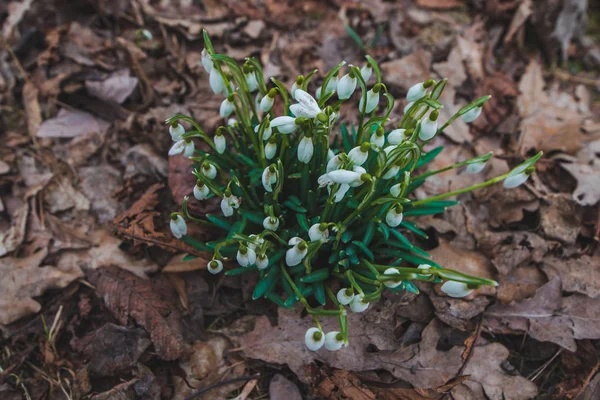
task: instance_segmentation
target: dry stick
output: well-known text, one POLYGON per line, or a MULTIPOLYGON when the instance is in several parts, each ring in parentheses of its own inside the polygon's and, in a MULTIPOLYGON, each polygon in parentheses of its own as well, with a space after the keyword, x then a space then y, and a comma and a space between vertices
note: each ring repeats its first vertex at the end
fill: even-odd
POLYGON ((215 388, 239 381, 248 381, 257 379, 261 378, 259 374, 254 374, 256 375, 244 376, 230 379, 213 384, 205 387, 185 398, 184 400, 192 400, 215 388))
POLYGON ((545 363, 539 368, 535 371, 529 376, 526 378, 533 382, 553 361, 557 356, 561 354, 563 348, 560 348, 553 356, 552 358, 545 363))

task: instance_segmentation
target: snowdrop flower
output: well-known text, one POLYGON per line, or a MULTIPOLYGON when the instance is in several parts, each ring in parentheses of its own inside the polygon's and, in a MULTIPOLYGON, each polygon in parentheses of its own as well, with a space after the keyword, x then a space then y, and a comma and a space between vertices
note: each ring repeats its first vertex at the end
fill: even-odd
POLYGON ((256 260, 256 254, 254 250, 250 248, 243 245, 240 245, 239 249, 236 256, 236 260, 240 266, 245 267, 255 264, 256 260))
POLYGON ((297 153, 299 161, 305 163, 309 163, 312 158, 314 151, 314 146, 313 142, 312 137, 304 136, 301 140, 298 145, 298 151, 297 153))
POLYGON ((185 133, 185 129, 184 128, 181 124, 177 123, 177 124, 169 126, 169 132, 171 136, 173 141, 176 142, 180 140, 181 136, 185 133))
POLYGON ((225 90, 225 83, 221 74, 218 70, 217 68, 213 68, 210 72, 209 79, 209 83, 211 88, 215 94, 219 94, 224 92, 225 90))
MULTIPOLYGON (((265 127, 265 128, 263 132, 263 141, 265 141, 269 140, 272 135, 272 131, 271 124, 272 123, 268 122, 265 127)), ((260 124, 254 128, 255 133, 258 134, 260 129, 260 124)))
POLYGON ((187 138, 185 139, 181 139, 174 144, 169 151, 167 155, 172 156, 183 152, 183 155, 188 158, 192 156, 194 152, 195 148, 194 142, 191 139, 187 138))
POLYGON ((258 235, 252 234, 248 237, 252 240, 247 243, 247 247, 251 249, 256 251, 256 249, 264 244, 264 238, 259 237, 258 235))
POLYGON ((339 303, 343 305, 347 305, 351 303, 354 297, 354 293, 352 289, 350 288, 343 288, 338 291, 338 292, 336 296, 339 303))
MULTIPOLYGON (((334 201, 335 203, 339 203, 344 197, 347 192, 350 188, 350 184, 340 184, 340 185, 334 196, 334 201)), ((329 195, 331 192, 331 185, 327 187, 329 195)))
MULTIPOLYGON (((427 264, 420 264, 417 268, 417 269, 425 271, 429 271, 427 270, 431 269, 431 265, 427 264)), ((419 274, 426 277, 432 276, 431 275, 431 274, 419 274)))
POLYGON ((220 204, 222 212, 225 217, 229 217, 233 215, 234 209, 238 209, 241 202, 239 198, 233 195, 227 190, 224 195, 223 199, 222 199, 220 204))
POLYGON ((202 174, 207 177, 207 178, 212 180, 213 179, 217 176, 217 171, 216 167, 212 164, 208 162, 206 162, 202 164, 202 174))
POLYGON ((440 289, 450 297, 456 298, 460 298, 465 297, 472 293, 474 291, 468 288, 467 284, 460 282, 451 281, 447 281, 442 285, 440 289))
POLYGON ((223 263, 219 260, 213 260, 209 262, 207 266, 208 272, 214 275, 215 275, 219 273, 223 270, 223 263))
POLYGON ((315 94, 315 98, 318 100, 320 100, 322 93, 322 86, 320 86, 316 89, 315 94))
POLYGON ((361 176, 361 178, 349 183, 350 188, 351 187, 356 187, 361 186, 364 182, 363 177, 366 173, 366 171, 363 167, 359 166, 353 166, 353 171, 357 173, 361 176))
POLYGON ((244 64, 243 69, 244 74, 244 78, 249 89, 250 94, 251 93, 257 90, 258 86, 258 81, 255 72, 251 66, 247 64, 244 64))
POLYGON ((261 99, 259 107, 260 111, 264 112, 268 112, 272 107, 274 103, 274 99, 277 92, 277 89, 273 88, 261 99))
POLYGON ((348 157, 353 161, 355 165, 361 165, 365 163, 368 157, 368 153, 370 148, 370 142, 365 142, 360 145, 350 150, 348 157))
POLYGON ((206 50, 207 49, 203 49, 201 53, 201 61, 202 65, 206 72, 210 74, 212 72, 214 65, 213 67, 213 62, 210 56, 206 50))
POLYGON ((335 153, 333 152, 331 148, 329 148, 328 151, 327 156, 327 160, 328 162, 333 158, 335 157, 335 153))
POLYGON ((424 141, 429 140, 434 137, 437 132, 438 120, 439 113, 437 110, 433 110, 428 116, 421 120, 421 128, 419 134, 419 138, 424 141))
POLYGON ((172 214, 171 217, 170 224, 170 228, 172 232, 173 235, 179 240, 182 236, 187 234, 187 225, 185 221, 181 215, 179 214, 172 214))
POLYGON ((301 88, 301 87, 304 82, 304 77, 301 75, 299 75, 294 82, 291 89, 291 97, 297 100, 296 96, 297 94, 297 90, 301 88))
POLYGON ((528 165, 522 165, 512 170, 504 181, 503 185, 505 189, 510 189, 515 188, 521 185, 527 181, 530 175, 530 171, 528 171, 528 165))
POLYGON ((468 123, 472 122, 479 117, 482 111, 482 106, 478 106, 473 108, 461 116, 462 120, 466 123, 468 123))
POLYGON ((406 114, 414 104, 414 102, 410 102, 406 104, 403 110, 403 113, 406 114))
POLYGON ((274 218, 269 216, 263 220, 263 225, 264 229, 268 230, 275 231, 278 229, 280 223, 278 218, 274 218))
POLYGON ((237 128, 238 124, 239 124, 237 120, 234 118, 229 118, 227 124, 228 126, 233 128, 237 128))
POLYGON ((222 130, 217 130, 217 131, 214 138, 215 150, 216 148, 217 153, 222 154, 225 152, 226 146, 226 140, 224 136, 221 131, 222 130))
POLYGON ((337 75, 333 77, 331 77, 327 84, 326 89, 326 94, 337 90, 339 80, 337 75))
POLYGON ((385 141, 384 128, 380 127, 371 135, 370 140, 370 142, 374 144, 379 148, 383 148, 385 141))
POLYGON ((328 161, 326 168, 326 172, 330 172, 338 169, 341 168, 342 164, 341 153, 337 155, 336 155, 330 159, 328 161))
POLYGON ((388 139, 388 143, 393 145, 397 145, 401 143, 405 140, 405 135, 406 129, 395 129, 390 132, 387 139, 388 139))
MULTIPOLYGON (((391 288, 395 288, 402 284, 402 280, 397 279, 399 280, 389 280, 383 281, 383 283, 386 287, 391 288)), ((397 274, 400 272, 395 268, 389 268, 385 270, 384 275, 392 275, 397 274)))
POLYGON ((277 170, 275 165, 271 163, 271 165, 265 168, 262 174, 262 182, 263 186, 267 192, 272 192, 273 190, 272 185, 276 183, 277 181, 277 170))
POLYGON ((334 184, 348 184, 361 179, 361 177, 359 173, 353 171, 343 170, 335 170, 322 175, 318 178, 318 182, 320 186, 324 186, 334 184))
POLYGON ((290 106, 290 111, 297 117, 309 118, 311 119, 316 118, 318 114, 322 113, 322 111, 319 107, 317 102, 310 94, 305 91, 301 89, 297 89, 295 93, 295 97, 299 104, 294 104, 290 106))
POLYGON ((327 241, 329 235, 329 231, 326 223, 317 223, 313 225, 309 228, 308 234, 311 241, 311 242, 318 241, 323 241, 323 242, 327 241))
POLYGON ((285 134, 289 134, 295 132, 298 127, 296 124, 296 118, 285 116, 275 117, 271 122, 271 127, 276 127, 280 133, 285 134))
POLYGON ((486 163, 484 162, 475 162, 477 163, 468 164, 466 168, 466 172, 470 174, 476 174, 482 171, 485 167, 486 163))
POLYGON ((344 342, 343 337, 341 333, 336 331, 331 331, 333 332, 329 332, 325 335, 325 339, 324 344, 326 349, 332 351, 336 351, 340 349, 344 344, 344 342))
POLYGON ((369 304, 368 302, 363 302, 364 294, 360 293, 355 295, 350 304, 350 307, 353 312, 359 313, 364 311, 368 308, 369 304))
POLYGON ((380 94, 381 86, 380 84, 376 84, 372 89, 367 92, 366 103, 366 108, 364 101, 364 97, 361 97, 359 104, 359 111, 362 111, 364 106, 365 113, 371 113, 377 106, 379 102, 380 98, 380 94))
POLYGON ((398 173, 400 171, 400 167, 397 165, 393 165, 382 177, 382 179, 387 180, 394 178, 398 173))
POLYGON ((268 256, 265 255, 267 254, 258 254, 256 260, 255 264, 258 269, 261 270, 267 268, 269 264, 269 260, 268 256))
POLYGON ((229 95, 226 99, 224 99, 220 106, 220 115, 222 118, 226 118, 230 116, 234 110, 233 95, 229 95))
POLYGON ((271 160, 275 155, 277 150, 277 146, 275 138, 273 136, 273 140, 269 140, 265 147, 264 152, 265 150, 265 155, 266 159, 271 160))
POLYGON ((289 240, 288 244, 293 247, 287 250, 286 255, 286 264, 291 267, 295 266, 301 263, 307 253, 308 249, 306 242, 298 237, 294 237, 289 240))
POLYGON ((398 204, 394 206, 387 212, 386 217, 386 222, 389 226, 393 228, 399 226, 403 219, 403 212, 402 205, 398 204))
POLYGON ((409 102, 413 102, 425 96, 427 90, 434 82, 433 80, 429 80, 424 82, 418 83, 414 85, 409 89, 406 97, 409 102))
POLYGON ((345 100, 350 98, 354 92, 356 88, 357 84, 357 79, 352 70, 348 74, 344 75, 338 82, 337 87, 337 95, 340 100, 345 100))
POLYGON ((316 351, 320 349, 324 345, 325 341, 325 336, 321 330, 315 327, 308 329, 305 335, 305 342, 308 349, 312 351, 316 351))
POLYGON ((401 192, 402 186, 399 182, 398 184, 393 185, 390 189, 390 194, 395 197, 399 197, 401 192))
POLYGON ((200 181, 198 181, 194 187, 193 190, 193 194, 196 199, 201 201, 207 198, 210 193, 210 190, 207 185, 206 185, 200 181))
POLYGON ((371 64, 366 64, 360 69, 361 75, 365 83, 367 83, 372 75, 373 71, 373 68, 369 65, 371 64))

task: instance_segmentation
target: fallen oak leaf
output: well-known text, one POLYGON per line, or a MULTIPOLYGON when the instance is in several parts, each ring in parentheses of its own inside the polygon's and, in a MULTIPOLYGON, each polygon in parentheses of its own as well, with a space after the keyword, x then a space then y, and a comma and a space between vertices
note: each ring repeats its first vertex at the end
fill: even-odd
POLYGON ((555 256, 551 256, 544 258, 541 268, 550 280, 559 275, 563 285, 563 290, 570 292, 575 292, 583 294, 593 298, 600 298, 600 257, 592 257, 585 254, 577 258, 560 258, 555 256))
POLYGON ((114 266, 110 266, 96 270, 91 270, 86 273, 89 280, 96 288, 96 293, 105 303, 122 325, 127 325, 130 316, 139 324, 148 331, 157 353, 163 360, 173 360, 179 358, 184 352, 186 347, 182 337, 181 317, 173 301, 169 302, 168 298, 173 297, 171 288, 167 285, 156 283, 142 279, 128 272, 114 266))

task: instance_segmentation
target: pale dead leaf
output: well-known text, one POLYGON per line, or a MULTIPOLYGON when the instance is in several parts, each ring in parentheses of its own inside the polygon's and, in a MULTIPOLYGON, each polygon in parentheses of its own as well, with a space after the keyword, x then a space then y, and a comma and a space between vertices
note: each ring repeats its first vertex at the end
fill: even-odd
POLYGON ((135 77, 131 77, 128 69, 123 69, 115 72, 105 80, 101 81, 95 81, 85 80, 85 86, 88 93, 93 96, 109 102, 114 102, 121 104, 130 96, 137 86, 139 80, 135 77))
POLYGON ((80 210, 90 210, 90 202, 81 192, 74 188, 68 176, 62 174, 60 177, 56 176, 49 182, 44 189, 43 198, 48 208, 47 208, 50 213, 55 213, 71 209, 80 210))
POLYGON ((89 113, 77 110, 71 110, 61 109, 56 117, 44 121, 37 132, 37 137, 44 137, 53 138, 57 137, 64 138, 69 138, 87 134, 92 132, 99 133, 105 133, 110 124, 104 120, 96 117, 89 113))
POLYGON ((30 9, 33 0, 24 0, 19 2, 15 1, 10 2, 8 6, 8 17, 4 21, 2 28, 2 36, 5 40, 9 39, 14 28, 22 19, 27 11, 30 9))
POLYGON ((419 50, 403 58, 380 64, 382 75, 386 77, 386 83, 400 88, 406 91, 412 86, 418 82, 422 82, 430 78, 430 69, 432 58, 432 54, 423 50, 419 50))
POLYGON ((284 376, 280 374, 276 374, 271 380, 269 384, 269 395, 271 400, 302 400, 302 397, 300 391, 296 385, 291 381, 284 376))
POLYGON ((163 269, 162 272, 186 272, 198 270, 206 270, 208 262, 212 259, 210 254, 207 252, 205 257, 200 257, 190 260, 182 260, 188 254, 180 254, 173 257, 167 264, 163 269))
POLYGON ((562 282, 564 291, 581 293, 593 298, 600 298, 600 257, 592 257, 587 255, 583 255, 577 258, 561 258, 554 256, 545 257, 541 267, 550 280, 559 275, 562 282))
POLYGON ((588 144, 577 153, 577 158, 571 156, 563 155, 555 157, 562 161, 559 165, 570 173, 576 179, 578 184, 573 194, 573 199, 579 204, 583 206, 591 206, 597 203, 600 199, 600 140, 596 140, 588 144))
POLYGON ((450 9, 454 8, 459 7, 464 4, 461 0, 417 0, 417 4, 421 7, 433 9, 450 9))
POLYGON ((525 23, 533 13, 532 4, 532 0, 524 0, 520 4, 511 21, 511 23, 506 34, 504 38, 504 42, 505 44, 509 43, 518 31, 523 27, 525 23))
POLYGON ((540 224, 547 239, 556 240, 569 245, 574 245, 576 240, 582 229, 582 209, 575 202, 570 199, 571 196, 561 193, 549 193, 544 199, 540 206, 540 224))
POLYGON ((46 250, 41 250, 29 257, 20 259, 10 257, 0 258, 0 324, 4 325, 9 324, 23 317, 40 311, 41 305, 32 298, 42 295, 46 290, 63 288, 83 275, 78 268, 58 268, 51 266, 39 267, 47 254, 46 250))
POLYGON ((99 224, 104 224, 113 220, 119 214, 124 211, 124 203, 114 197, 114 193, 122 187, 122 183, 121 172, 114 168, 108 165, 81 167, 78 172, 81 181, 79 186, 83 194, 90 200, 91 210, 97 218, 99 224))
POLYGON ((0 233, 0 257, 1 257, 17 249, 20 244, 22 243, 25 236, 27 223, 29 212, 29 205, 26 200, 19 209, 15 211, 10 228, 0 233))

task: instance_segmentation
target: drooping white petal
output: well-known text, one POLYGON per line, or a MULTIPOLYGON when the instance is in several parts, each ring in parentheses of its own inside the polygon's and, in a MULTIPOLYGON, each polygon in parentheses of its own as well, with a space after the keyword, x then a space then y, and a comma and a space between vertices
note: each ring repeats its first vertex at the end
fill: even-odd
POLYGON ((318 105, 317 101, 307 92, 301 89, 296 89, 296 100, 300 103, 290 106, 290 109, 295 116, 297 117, 312 118, 316 118, 317 115, 322 112, 318 105))
POLYGON ((301 249, 298 244, 287 250, 286 255, 286 264, 291 267, 300 264, 306 255, 308 250, 308 248, 301 249))
POLYGON ((219 260, 213 260, 208 263, 207 268, 208 272, 212 274, 216 274, 220 273, 223 269, 223 263, 219 260))
POLYGON ((220 115, 222 118, 226 118, 230 116, 233 111, 234 107, 234 106, 233 102, 230 102, 227 98, 225 99, 224 99, 220 106, 220 115))
MULTIPOLYGON (((402 284, 402 280, 385 280, 387 281, 383 281, 384 285, 389 288, 395 288, 402 284)), ((389 268, 384 271, 384 275, 392 275, 397 274, 400 272, 395 268, 389 268)))
POLYGON ((276 183, 277 181, 277 177, 276 172, 272 172, 270 167, 266 167, 263 172, 262 175, 262 182, 264 189, 268 192, 272 192, 273 190, 272 185, 276 183))
POLYGON ((519 173, 514 175, 510 175, 505 179, 503 184, 504 188, 509 189, 515 188, 522 185, 524 183, 528 180, 529 176, 529 175, 524 172, 519 173))
POLYGON ((457 298, 461 298, 467 296, 473 292, 473 290, 468 288, 467 284, 462 282, 448 281, 442 285, 440 289, 450 297, 457 298))
POLYGON ((273 218, 269 216, 263 220, 263 227, 268 230, 275 231, 278 229, 280 223, 278 218, 273 218))
POLYGON ((170 222, 170 228, 174 236, 178 239, 187 234, 187 225, 185 221, 181 215, 177 215, 175 219, 171 219, 170 222))
MULTIPOLYGON (((420 264, 417 268, 417 269, 425 271, 429 271, 427 270, 431 269, 431 265, 427 264, 420 264)), ((428 277, 432 275, 430 274, 420 274, 422 275, 426 277, 428 277)))
POLYGON ((466 123, 468 123, 472 122, 479 117, 482 111, 482 107, 480 105, 479 107, 475 107, 467 112, 461 116, 462 120, 466 123))
POLYGON ((269 141, 265 146, 265 155, 266 159, 271 160, 275 155, 277 150, 277 146, 276 143, 272 143, 269 141))
POLYGON ((180 139, 182 140, 177 141, 170 149, 168 153, 169 156, 171 156, 182 153, 184 150, 186 146, 186 140, 184 139, 180 139))
POLYGON ((353 312, 359 313, 364 311, 369 307, 369 303, 367 302, 363 302, 364 294, 359 294, 355 295, 350 304, 350 307, 353 312))
MULTIPOLYGON (((367 92, 367 95, 365 113, 371 113, 376 108, 378 104, 380 99, 380 95, 379 92, 375 93, 372 89, 367 92)), ((359 111, 362 112, 364 105, 364 97, 361 97, 360 101, 359 102, 359 111)))
POLYGON ((414 104, 414 102, 410 102, 406 104, 403 110, 403 113, 406 114, 414 104))
POLYGON ((305 335, 305 342, 308 349, 312 351, 316 351, 320 349, 324 345, 325 341, 325 336, 322 331, 315 327, 308 329, 305 335))
POLYGON ((200 187, 197 183, 193 189, 193 194, 196 199, 201 201, 202 200, 206 199, 210 193, 208 186, 203 184, 200 187))
POLYGON ((390 194, 395 197, 399 197, 401 191, 402 185, 399 183, 394 185, 390 188, 390 194))
POLYGON ((326 349, 332 351, 336 351, 340 349, 343 345, 344 343, 343 339, 337 339, 341 332, 333 331, 329 332, 325 335, 325 339, 324 344, 326 349))
POLYGON ((203 67, 207 73, 210 73, 213 69, 213 62, 208 53, 204 48, 201 53, 201 62, 203 67))
POLYGON ((401 143, 405 140, 405 135, 406 129, 395 129, 390 132, 387 139, 389 144, 393 145, 397 145, 401 143))
POLYGON ((357 77, 352 78, 349 74, 345 74, 338 82, 337 87, 337 94, 339 99, 344 100, 350 98, 354 92, 356 88, 357 84, 357 77))
POLYGON ((251 265, 255 264, 256 260, 256 254, 254 250, 248 247, 245 250, 245 254, 241 251, 243 250, 238 250, 236 257, 236 259, 239 265, 243 267, 251 266, 251 265))
POLYGON ((382 177, 382 179, 387 180, 394 178, 398 173, 400 169, 399 166, 395 165, 391 167, 390 168, 382 177))
POLYGON ((314 153, 314 145, 312 139, 313 138, 305 137, 298 143, 298 157, 299 161, 305 163, 309 163, 314 153))
POLYGON ((396 210, 396 207, 393 207, 387 212, 386 217, 386 223, 391 227, 397 227, 402 222, 403 218, 403 213, 396 210))
POLYGON ((260 111, 264 112, 268 112, 272 107, 274 103, 274 98, 270 97, 269 95, 266 95, 261 99, 259 109, 260 107, 260 111))
POLYGON ((419 138, 424 141, 430 140, 430 139, 434 137, 437 131, 437 127, 438 123, 437 120, 433 122, 430 118, 426 117, 421 121, 421 128, 419 134, 419 138))
POLYGON ((322 86, 319 86, 315 92, 315 98, 318 100, 320 100, 322 93, 322 86))
POLYGON ((349 154, 348 152, 348 157, 353 161, 355 165, 361 165, 365 163, 368 157, 368 151, 362 151, 361 146, 357 146, 350 150, 349 154))
POLYGON ((329 230, 326 228, 323 232, 320 228, 320 225, 321 224, 317 223, 312 225, 309 229, 308 234, 311 241, 327 241, 327 239, 329 235, 329 230))
POLYGON ((217 170, 215 166, 213 164, 209 163, 205 163, 204 165, 203 163, 201 170, 203 175, 212 180, 213 178, 214 180, 217 175, 217 170))
POLYGON ((353 298, 354 298, 354 293, 347 288, 343 288, 338 291, 338 292, 336 296, 339 303, 343 305, 347 305, 351 303, 353 298), (348 294, 348 291, 352 292, 350 293, 352 294, 348 294))
POLYGON ((322 175, 318 178, 318 182, 320 186, 324 186, 330 184, 337 183, 344 184, 348 184, 360 179, 360 174, 356 172, 352 171, 344 170, 335 170, 322 175))
MULTIPOLYGON (((336 192, 335 191, 334 199, 334 203, 338 203, 343 200, 344 197, 350 188, 350 184, 340 184, 340 185, 336 192)), ((331 190, 331 186, 328 186, 328 191, 330 194, 331 190)))
POLYGON ((361 69, 361 75, 365 83, 367 83, 369 80, 373 72, 373 68, 369 65, 371 64, 365 64, 361 69))
POLYGON ((486 163, 484 162, 477 162, 475 163, 474 163, 467 165, 466 170, 466 172, 472 174, 476 174, 482 171, 485 167, 486 163))
POLYGON ((409 102, 413 102, 421 98, 426 94, 427 90, 424 86, 424 82, 421 82, 414 85, 408 90, 407 95, 406 97, 409 102))
POLYGON ((215 94, 219 94, 224 92, 225 90, 225 83, 222 76, 219 72, 217 68, 213 68, 210 72, 209 79, 209 83, 211 88, 215 94))
POLYGON ((222 212, 225 217, 229 217, 233 215, 234 210, 226 199, 222 199, 220 204, 222 212))
POLYGON ((255 262, 256 267, 260 270, 267 268, 269 264, 269 258, 265 255, 267 254, 258 254, 256 260, 256 264, 255 262))
POLYGON ((238 125, 238 121, 234 118, 229 118, 227 122, 227 125, 233 128, 236 128, 238 125))
POLYGON ((178 123, 176 127, 174 129, 170 124, 169 127, 169 132, 171 136, 173 141, 176 142, 180 140, 181 136, 185 133, 185 129, 182 125, 178 123))
POLYGON ((214 138, 214 142, 217 153, 222 154, 225 152, 226 146, 226 140, 223 134, 216 134, 214 138))
POLYGON ((291 88, 291 95, 293 99, 296 99, 296 93, 297 91, 300 87, 297 82, 294 81, 291 88))
POLYGON ((258 83, 255 72, 244 73, 245 80, 249 88, 250 93, 256 91, 258 87, 258 83))
POLYGON ((385 136, 383 135, 378 135, 377 132, 375 132, 371 135, 370 139, 370 143, 374 144, 378 147, 382 149, 385 143, 385 136))
POLYGON ((337 154, 339 155, 336 155, 328 161, 326 168, 326 172, 330 172, 338 169, 341 168, 342 162, 341 158, 341 154, 337 154))
POLYGON ((289 239, 288 244, 290 246, 294 246, 302 242, 303 240, 302 238, 298 237, 293 237, 289 239))
POLYGON ((280 133, 285 134, 289 134, 294 132, 298 127, 295 123, 295 118, 287 116, 282 116, 274 118, 271 122, 271 127, 276 127, 280 133))
POLYGON ((336 91, 338 86, 338 83, 339 81, 337 76, 335 76, 330 79, 327 84, 326 91, 325 93, 327 94, 333 91, 336 91))
POLYGON ((186 141, 183 152, 183 155, 187 158, 189 158, 193 156, 195 148, 195 145, 193 141, 191 140, 187 141, 186 141))

